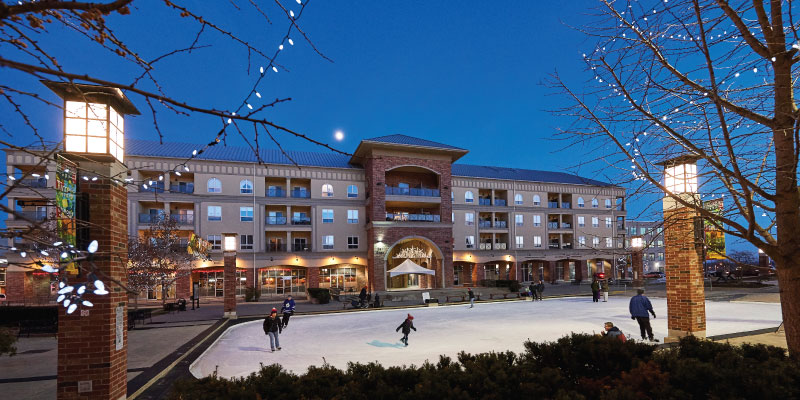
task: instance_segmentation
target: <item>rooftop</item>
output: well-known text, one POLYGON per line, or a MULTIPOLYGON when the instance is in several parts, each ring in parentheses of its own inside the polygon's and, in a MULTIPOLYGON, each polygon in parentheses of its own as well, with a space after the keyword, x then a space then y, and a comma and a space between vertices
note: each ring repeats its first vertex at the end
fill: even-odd
POLYGON ((385 143, 425 147, 455 150, 465 150, 465 149, 428 140, 401 134, 394 134, 374 138, 364 139, 364 141, 371 142, 385 143))

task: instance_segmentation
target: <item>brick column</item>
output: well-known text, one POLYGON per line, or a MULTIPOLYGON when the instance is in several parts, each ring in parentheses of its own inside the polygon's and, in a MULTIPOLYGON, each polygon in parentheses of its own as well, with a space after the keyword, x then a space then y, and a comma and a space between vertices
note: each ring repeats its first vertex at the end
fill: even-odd
POLYGON ((518 275, 517 273, 518 265, 516 261, 514 261, 510 266, 509 275, 509 279, 512 280, 518 280, 518 275))
POLYGON ((485 265, 476 263, 475 265, 474 263, 473 278, 474 276, 473 284, 476 286, 480 285, 480 281, 485 279, 485 273, 484 266, 485 265))
POLYGON ((545 262, 542 262, 543 266, 543 281, 546 282, 552 282, 551 278, 551 274, 550 267, 551 262, 547 261, 543 261, 545 262))
POLYGON ((575 262, 575 266, 576 270, 575 273, 575 277, 576 281, 580 282, 587 278, 584 277, 584 275, 587 267, 586 266, 586 261, 584 260, 576 260, 575 262))
POLYGON ((695 222, 700 217, 696 211, 682 206, 672 199, 666 197, 663 202, 665 252, 667 261, 665 265, 668 315, 668 335, 664 342, 673 342, 684 336, 691 335, 705 338, 706 328, 705 307, 702 258, 702 245, 695 240, 695 222))
POLYGON ((27 301, 26 296, 26 292, 29 292, 31 284, 29 277, 27 277, 24 269, 14 266, 9 266, 6 273, 6 294, 8 303, 23 303, 27 301))
MULTIPOLYGON (((103 177, 123 175, 124 167, 119 163, 102 163, 80 162, 83 171, 93 171, 99 178, 95 181, 78 181, 78 192, 88 195, 89 209, 88 222, 92 225, 90 239, 97 240, 99 247, 93 258, 98 277, 108 276, 110 279, 102 279, 110 293, 102 296, 86 296, 93 304, 93 308, 84 308, 68 316, 64 307, 59 307, 57 348, 57 399, 125 399, 127 390, 127 293, 111 281, 111 279, 127 284, 125 268, 127 261, 127 188, 103 177)), ((70 277, 71 282, 81 282, 84 278, 70 277)))
POLYGON ((186 275, 178 277, 175 282, 176 286, 176 298, 190 299, 191 295, 191 288, 192 284, 191 279, 191 273, 186 273, 186 275))
POLYGON ((633 287, 637 289, 639 288, 644 289, 643 264, 643 250, 636 250, 631 252, 631 259, 633 274, 633 287))
POLYGON ((236 287, 236 252, 224 252, 223 258, 224 262, 223 271, 224 285, 223 289, 224 301, 224 310, 223 317, 232 319, 236 319, 236 297, 235 293, 236 287))
POLYGON ((307 282, 307 288, 319 288, 320 280, 319 268, 307 268, 306 272, 307 282))

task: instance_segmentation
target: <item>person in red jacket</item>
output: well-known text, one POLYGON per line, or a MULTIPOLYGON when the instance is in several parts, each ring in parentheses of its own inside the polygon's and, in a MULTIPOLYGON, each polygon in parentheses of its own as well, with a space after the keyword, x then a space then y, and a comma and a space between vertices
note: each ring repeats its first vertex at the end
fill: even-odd
POLYGON ((416 332, 416 328, 414 327, 413 322, 414 317, 409 314, 408 313, 407 317, 400 326, 397 327, 396 331, 400 331, 402 327, 403 337, 399 340, 408 346, 408 336, 412 328, 416 332))

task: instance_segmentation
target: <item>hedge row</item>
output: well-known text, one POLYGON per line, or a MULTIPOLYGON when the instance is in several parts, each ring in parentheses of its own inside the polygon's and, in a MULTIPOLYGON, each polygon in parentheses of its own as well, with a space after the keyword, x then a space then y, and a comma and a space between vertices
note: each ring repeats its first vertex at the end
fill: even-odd
POLYGON ((539 343, 525 342, 525 352, 519 355, 511 352, 474 354, 460 353, 456 360, 441 356, 436 364, 429 363, 416 367, 384 367, 378 364, 351 364, 344 370, 328 366, 312 367, 303 375, 288 373, 278 365, 265 366, 248 377, 228 380, 215 377, 177 381, 171 390, 170 399, 316 399, 339 398, 351 400, 408 399, 530 399, 711 399, 800 398, 800 363, 790 360, 782 349, 761 345, 744 345, 739 347, 689 338, 683 339, 677 347, 663 350, 644 343, 629 341, 625 343, 593 336, 572 334, 555 342, 539 343))

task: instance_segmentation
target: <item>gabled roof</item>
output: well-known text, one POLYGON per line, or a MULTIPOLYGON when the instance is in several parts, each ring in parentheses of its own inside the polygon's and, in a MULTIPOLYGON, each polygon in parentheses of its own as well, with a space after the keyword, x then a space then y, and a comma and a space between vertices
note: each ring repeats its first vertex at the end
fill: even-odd
MULTIPOLYGON (((159 157, 165 157, 181 159, 189 158, 193 150, 201 148, 202 145, 186 143, 168 142, 161 144, 156 141, 151 141, 131 139, 126 139, 125 146, 126 156, 159 157)), ((349 156, 335 153, 302 152, 298 151, 287 151, 286 153, 300 166, 355 169, 359 167, 349 163, 349 156)), ((248 147, 228 146, 218 145, 208 149, 195 158, 202 160, 211 160, 241 162, 258 162, 253 150, 248 147)), ((287 165, 294 165, 290 159, 276 149, 260 149, 260 157, 266 164, 287 165)))
POLYGON ((406 145, 455 150, 462 150, 466 151, 465 149, 428 140, 401 134, 395 134, 366 139, 362 141, 373 142, 406 145))
POLYGON ((543 182, 611 187, 613 184, 607 183, 562 172, 547 171, 523 169, 462 164, 452 164, 452 176, 470 177, 524 181, 543 182))

